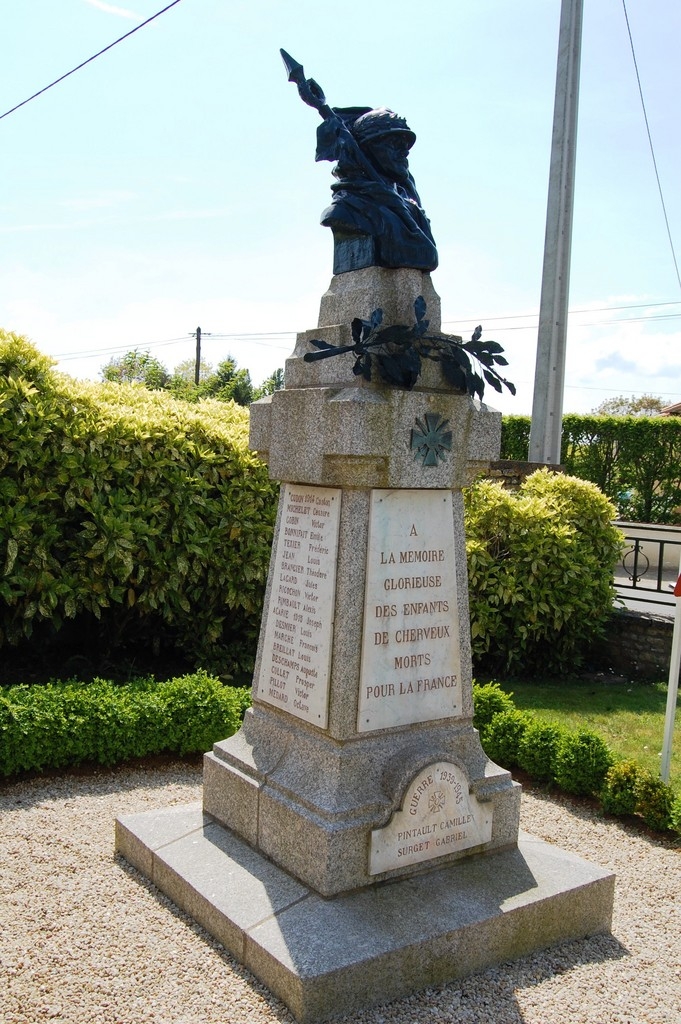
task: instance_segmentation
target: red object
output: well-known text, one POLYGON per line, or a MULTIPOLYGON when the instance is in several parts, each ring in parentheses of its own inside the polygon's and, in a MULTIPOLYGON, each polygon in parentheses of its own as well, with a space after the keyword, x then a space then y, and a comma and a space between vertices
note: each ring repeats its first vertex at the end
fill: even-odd
POLYGON ((680 574, 676 584, 673 593, 675 597, 681 597, 681 576, 680 574))

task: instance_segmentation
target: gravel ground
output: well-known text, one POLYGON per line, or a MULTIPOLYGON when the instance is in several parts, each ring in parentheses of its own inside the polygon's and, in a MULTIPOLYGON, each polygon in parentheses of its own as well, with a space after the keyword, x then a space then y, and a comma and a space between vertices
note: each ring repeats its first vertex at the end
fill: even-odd
MULTIPOLYGON (((201 767, 173 762, 166 765, 0 784, 0 1023, 5 1024, 200 1024, 268 1024, 293 1021, 289 1012, 215 942, 132 869, 113 856, 114 819, 118 815, 200 799, 201 767)), ((591 809, 540 794, 524 794, 522 827, 547 840, 576 852, 616 872, 617 886, 613 935, 569 943, 447 986, 341 1019, 348 1024, 442 1024, 464 1022, 503 1024, 666 1024, 681 1023, 681 851, 670 842, 652 838, 627 825, 603 819, 591 809)))

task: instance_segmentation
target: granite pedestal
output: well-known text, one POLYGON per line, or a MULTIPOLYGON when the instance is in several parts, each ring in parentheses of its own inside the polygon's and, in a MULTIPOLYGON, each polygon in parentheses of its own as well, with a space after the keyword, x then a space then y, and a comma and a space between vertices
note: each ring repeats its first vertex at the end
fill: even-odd
POLYGON ((252 706, 238 735, 218 743, 205 758, 203 807, 133 816, 118 822, 117 849, 214 935, 275 992, 301 1021, 320 1019, 450 979, 557 941, 609 930, 614 878, 594 866, 530 838, 518 841, 520 789, 507 772, 486 758, 474 726, 462 488, 499 453, 500 415, 449 389, 432 362, 410 393, 353 376, 351 354, 309 364, 302 359, 312 337, 347 344, 352 319, 382 307, 384 323, 412 323, 414 299, 425 296, 432 331, 439 330, 439 302, 427 273, 369 268, 337 276, 322 301, 318 329, 299 335, 282 390, 251 406, 251 447, 259 452, 282 487, 254 678, 252 706))

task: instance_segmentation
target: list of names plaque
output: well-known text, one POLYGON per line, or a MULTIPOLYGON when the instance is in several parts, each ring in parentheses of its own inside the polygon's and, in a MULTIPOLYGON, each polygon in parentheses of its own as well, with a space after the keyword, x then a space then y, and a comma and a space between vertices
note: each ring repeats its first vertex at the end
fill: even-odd
POLYGON ((273 563, 269 605, 257 691, 258 699, 325 729, 328 721, 329 680, 333 625, 337 551, 341 495, 340 489, 311 487, 306 485, 286 484, 283 491, 283 504, 273 563))
POLYGON ((439 490, 373 490, 371 498, 358 715, 358 732, 393 727, 461 715, 461 678, 456 585, 456 574, 451 491, 439 490))

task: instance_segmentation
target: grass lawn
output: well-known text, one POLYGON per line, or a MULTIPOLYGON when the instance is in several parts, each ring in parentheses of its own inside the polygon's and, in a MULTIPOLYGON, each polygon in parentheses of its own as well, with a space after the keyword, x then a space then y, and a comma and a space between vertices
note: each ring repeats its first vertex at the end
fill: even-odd
MULTIPOLYGON (((521 709, 533 712, 541 719, 553 721, 573 729, 590 728, 604 738, 619 757, 637 761, 655 773, 659 774, 664 729, 667 683, 645 685, 628 682, 595 681, 577 678, 545 683, 516 680, 505 682, 497 680, 505 691, 513 694, 514 703, 521 709)), ((677 792, 681 792, 681 709, 677 703, 675 730, 673 738, 670 782, 677 792)))

